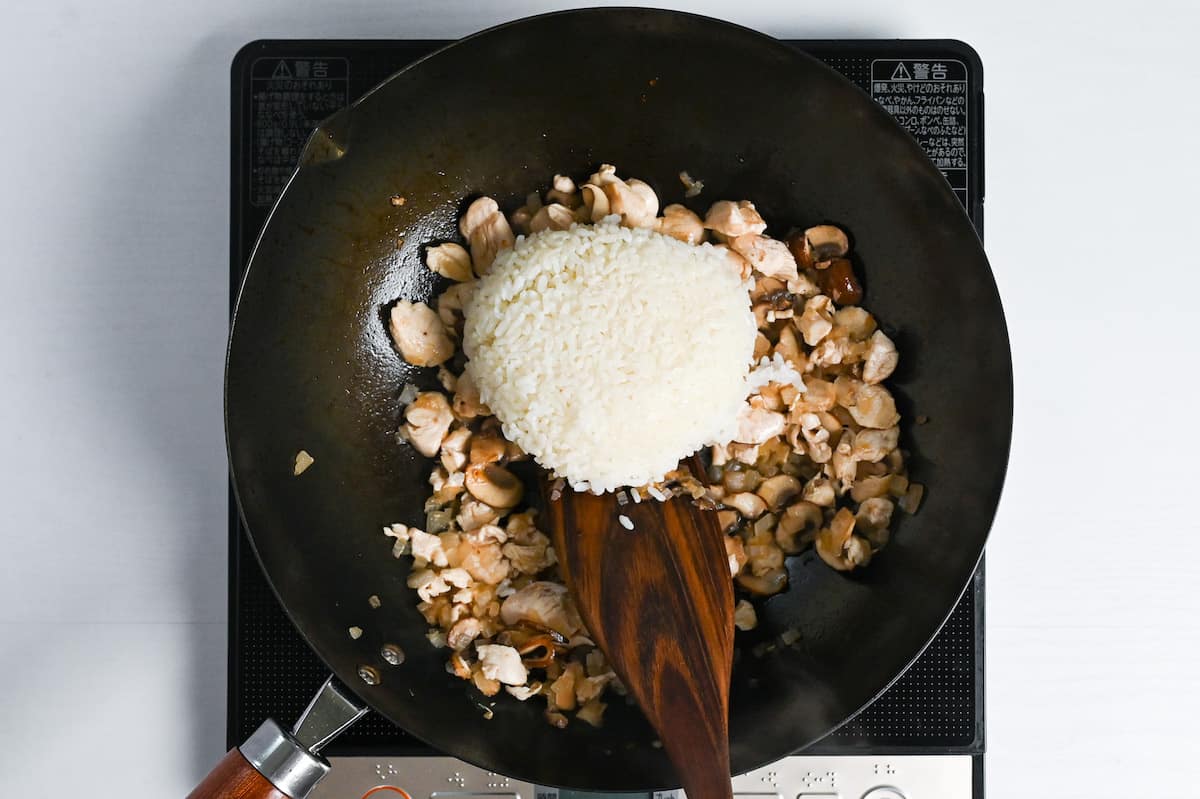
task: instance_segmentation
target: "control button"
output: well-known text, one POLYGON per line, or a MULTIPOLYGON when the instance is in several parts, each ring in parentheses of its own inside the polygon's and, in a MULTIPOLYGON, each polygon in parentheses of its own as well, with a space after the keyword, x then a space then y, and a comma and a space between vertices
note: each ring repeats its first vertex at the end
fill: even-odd
POLYGON ((389 785, 379 785, 366 792, 361 799, 411 799, 410 795, 405 791, 398 787, 389 785))
POLYGON ((905 795, 897 788, 889 786, 877 786, 869 790, 863 795, 862 799, 906 799, 905 795))

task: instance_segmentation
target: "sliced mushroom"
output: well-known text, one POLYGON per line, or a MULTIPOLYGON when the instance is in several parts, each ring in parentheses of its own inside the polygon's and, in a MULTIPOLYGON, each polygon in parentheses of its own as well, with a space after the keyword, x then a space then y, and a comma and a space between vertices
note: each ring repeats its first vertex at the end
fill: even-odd
POLYGON ((600 221, 611 214, 609 201, 602 186, 587 183, 580 189, 583 203, 576 213, 578 218, 582 221, 595 223, 600 221))
POLYGON ((737 523, 739 516, 735 511, 725 510, 717 510, 718 520, 718 524, 722 531, 727 531, 737 523))
POLYGON ((729 201, 718 201, 710 207, 705 218, 704 227, 731 239, 747 234, 762 234, 767 226, 753 204, 748 201, 735 202, 729 201))
POLYGON ((835 327, 842 331, 853 341, 864 341, 875 332, 877 327, 876 320, 869 312, 859 306, 848 306, 840 308, 834 313, 833 318, 835 327))
POLYGON ((438 314, 423 303, 400 300, 390 309, 389 330, 394 344, 407 362, 420 367, 441 365, 454 355, 454 346, 438 314))
POLYGON ((763 499, 756 494, 748 492, 744 492, 725 497, 724 505, 735 509, 744 517, 748 519, 755 519, 762 515, 767 510, 767 506, 763 499))
POLYGON ((439 392, 421 392, 417 397, 405 410, 405 423, 401 430, 403 437, 411 443, 418 452, 427 457, 433 457, 437 454, 446 435, 453 421, 453 413, 444 395, 439 392))
POLYGON ((748 600, 739 600, 736 605, 734 611, 734 621, 736 628, 743 631, 747 631, 756 628, 758 623, 756 611, 754 607, 748 600))
POLYGON ((453 331, 455 335, 461 335, 462 327, 464 320, 464 307, 469 301, 477 286, 475 281, 451 284, 437 299, 437 314, 448 332, 453 331))
POLYGON ((826 268, 818 272, 819 277, 817 283, 822 293, 829 295, 837 305, 854 306, 861 302, 863 295, 863 289, 855 274, 850 260, 838 257, 832 260, 826 268))
POLYGON ((496 521, 500 515, 498 509, 476 499, 467 499, 462 502, 456 521, 461 530, 469 532, 496 521))
POLYGON ((610 183, 617 182, 620 180, 616 175, 616 167, 611 164, 601 164, 597 172, 592 174, 585 185, 593 185, 602 187, 610 183))
POLYGON ((494 508, 510 508, 516 505, 523 497, 524 486, 518 478, 505 468, 495 463, 484 463, 470 466, 466 471, 465 486, 474 497, 494 508))
POLYGON ((857 461, 877 462, 895 450, 898 445, 899 433, 899 428, 894 426, 883 430, 873 429, 864 429, 856 435, 852 451, 857 461))
POLYGON ((877 549, 881 547, 886 543, 887 529, 891 521, 895 506, 890 499, 879 497, 865 500, 861 503, 855 516, 856 520, 856 530, 864 537, 877 549))
POLYGON ((823 510, 812 502, 802 501, 789 506, 780 518, 774 533, 776 542, 786 554, 798 554, 815 534, 823 522, 823 510))
POLYGON ((505 458, 507 447, 507 442, 498 432, 489 430, 478 433, 472 437, 468 460, 473 464, 482 464, 499 462, 505 458))
POLYGON ((756 576, 763 576, 775 570, 782 568, 784 563, 784 553, 776 542, 772 531, 773 525, 771 518, 765 517, 754 525, 763 529, 753 531, 747 537, 744 543, 747 559, 747 564, 752 574, 756 576))
POLYGON ((530 623, 556 632, 568 639, 576 633, 582 626, 565 586, 559 583, 535 581, 518 590, 504 600, 500 610, 502 622, 509 626, 525 623, 530 623))
POLYGON ((868 499, 888 496, 891 492, 891 486, 895 475, 888 474, 879 476, 869 475, 857 478, 850 490, 851 499, 861 503, 868 499))
POLYGON ((787 585, 787 573, 785 569, 778 568, 761 575, 755 575, 747 570, 737 576, 736 581, 740 587, 752 594, 760 596, 769 596, 779 593, 787 585))
POLYGON ((864 384, 856 391, 855 403, 847 408, 855 421, 864 427, 883 429, 895 426, 899 421, 899 414, 896 409, 894 398, 884 386, 875 384, 864 384))
POLYGON ((845 256, 849 250, 849 243, 846 234, 838 227, 831 225, 819 225, 806 230, 804 236, 806 259, 819 269, 825 268, 833 259, 845 256))
POLYGON ((833 507, 836 501, 836 494, 831 482, 825 477, 818 475, 809 480, 803 488, 801 496, 806 501, 822 507, 833 507))
POLYGON ((530 222, 530 229, 532 233, 536 233, 547 230, 566 230, 576 221, 573 210, 559 203, 553 203, 541 208, 532 218, 530 222))
POLYGON ((870 337, 862 371, 862 380, 869 384, 880 383, 892 374, 898 364, 898 353, 894 342, 880 330, 876 330, 870 337))
POLYGON ((651 228, 655 226, 658 207, 657 197, 649 186, 639 181, 629 181, 614 180, 603 185, 603 190, 608 201, 610 213, 619 215, 623 226, 635 228, 651 228))
POLYGON ((432 271, 457 282, 466 282, 474 279, 472 268, 471 256, 466 249, 457 243, 447 242, 427 249, 425 256, 426 265, 432 271))
POLYGON ((546 193, 546 204, 556 203, 573 210, 579 207, 582 201, 577 192, 576 186, 573 180, 567 176, 556 174, 553 180, 552 189, 546 193))
POLYGON ((769 510, 776 511, 780 509, 800 493, 802 489, 802 485, 799 480, 792 476, 784 474, 780 474, 763 481, 756 492, 763 500, 769 510))
POLYGON ((658 232, 689 244, 697 245, 703 241, 705 233, 705 228, 699 216, 685 206, 678 204, 670 204, 663 211, 663 216, 658 220, 657 227, 658 232))
POLYGON ((742 256, 758 273, 790 282, 798 278, 796 261, 784 243, 756 233, 748 233, 732 239, 729 243, 730 248, 742 256))

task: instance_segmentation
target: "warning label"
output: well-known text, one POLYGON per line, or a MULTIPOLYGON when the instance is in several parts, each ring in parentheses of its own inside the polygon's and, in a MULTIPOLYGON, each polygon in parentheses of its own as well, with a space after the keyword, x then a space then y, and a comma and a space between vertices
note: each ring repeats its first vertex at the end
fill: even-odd
POLYGON ((962 203, 968 205, 968 170, 967 143, 969 93, 966 66, 959 60, 921 61, 880 59, 871 62, 871 96, 903 126, 921 145, 935 165, 940 168, 962 203))
POLYGON ((251 167, 250 202, 256 206, 270 206, 277 199, 295 168, 301 149, 316 126, 324 119, 346 106, 349 101, 349 68, 347 58, 263 58, 253 63, 251 77, 251 138, 250 145, 251 167))

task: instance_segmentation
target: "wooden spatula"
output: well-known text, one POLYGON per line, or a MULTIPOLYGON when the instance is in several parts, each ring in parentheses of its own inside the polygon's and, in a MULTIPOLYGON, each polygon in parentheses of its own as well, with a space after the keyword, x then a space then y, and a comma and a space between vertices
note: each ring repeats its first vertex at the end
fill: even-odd
MULTIPOLYGON (((549 486, 542 488, 547 507, 546 519, 565 579, 588 629, 661 738, 689 799, 731 799, 728 735, 728 706, 733 647, 733 593, 727 554, 715 513, 697 509, 688 497, 619 505, 615 494, 594 495, 565 488, 556 500, 549 486), (632 522, 633 530, 620 523, 622 515, 632 522)), ((698 460, 686 465, 700 475, 698 460)))

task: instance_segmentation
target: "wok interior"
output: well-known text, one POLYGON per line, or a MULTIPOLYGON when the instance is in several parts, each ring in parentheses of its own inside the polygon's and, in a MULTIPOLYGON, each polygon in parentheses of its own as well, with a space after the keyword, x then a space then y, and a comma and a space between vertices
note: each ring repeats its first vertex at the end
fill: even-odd
POLYGON ((410 561, 393 559, 381 526, 394 522, 423 526, 428 463, 395 440, 403 384, 434 387, 436 376, 403 363, 388 340, 382 310, 397 297, 427 301, 442 287, 422 263, 423 244, 458 238, 455 222, 466 199, 487 192, 509 210, 558 172, 586 176, 603 160, 651 183, 664 203, 682 202, 681 169, 704 181, 704 194, 686 203, 696 211, 721 198, 752 198, 775 233, 827 220, 849 230, 868 306, 896 341, 902 362, 892 381, 905 420, 925 414, 930 424, 902 426, 902 446, 913 451, 911 473, 929 488, 920 513, 900 523, 888 547, 869 567, 850 576, 834 573, 810 552, 788 560, 790 588, 759 606, 760 627, 742 637, 732 685, 731 754, 735 773, 769 762, 820 738, 883 690, 920 651, 948 615, 980 556, 1003 480, 1011 423, 1011 379, 1007 335, 990 270, 969 222, 942 179, 908 138, 859 91, 816 62, 758 34, 710 20, 665 12, 593 10, 541 17, 468 39, 400 74, 319 133, 308 159, 276 207, 252 260, 238 304, 228 363, 226 424, 238 498, 257 554, 295 624, 330 667, 376 709, 439 750, 515 778, 587 790, 642 790, 679 784, 638 710, 613 697, 600 730, 578 722, 561 731, 543 721, 544 702, 482 697, 444 671, 445 652, 431 647, 406 578, 410 561), (551 60, 548 42, 572 55, 572 69, 534 69, 551 60), (408 657, 400 667, 387 666, 378 652, 385 643, 399 644, 408 657), (300 448, 317 460, 300 479, 289 468, 300 448), (382 683, 369 688, 355 674, 362 663, 380 670, 382 683), (749 653, 755 642, 780 644, 760 658, 749 653), (383 600, 379 611, 367 607, 371 593, 383 600), (349 626, 363 627, 362 638, 350 640, 349 626), (737 71, 705 66, 737 62, 737 71))

